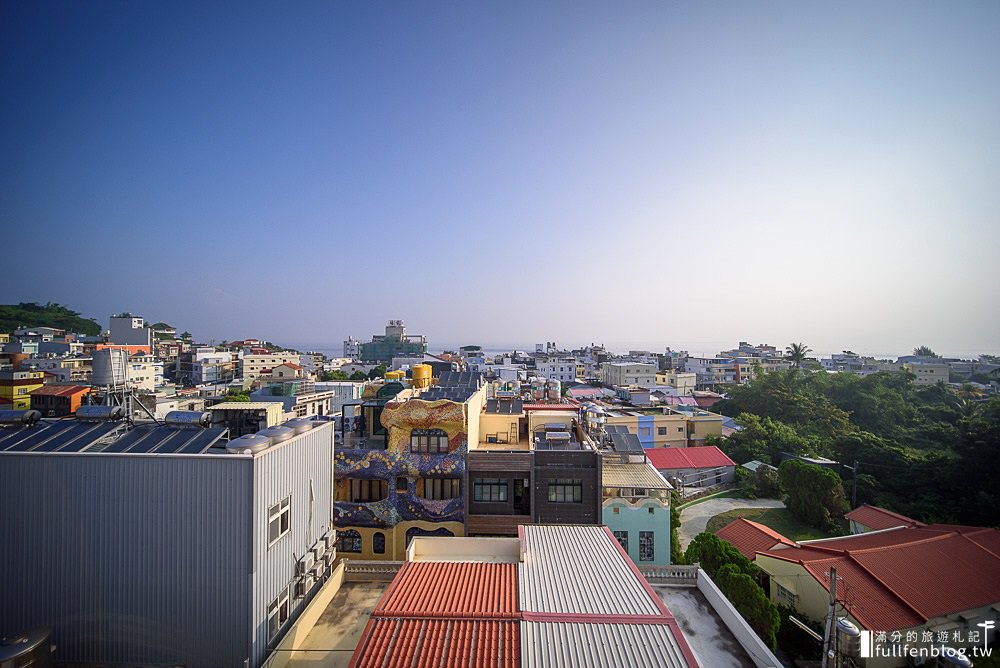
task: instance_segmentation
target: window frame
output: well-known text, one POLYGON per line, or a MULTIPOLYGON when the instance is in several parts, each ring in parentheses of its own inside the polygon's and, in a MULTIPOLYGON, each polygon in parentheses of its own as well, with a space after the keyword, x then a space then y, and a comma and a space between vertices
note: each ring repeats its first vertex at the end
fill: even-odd
POLYGON ((267 614, 268 642, 272 641, 280 634, 281 630, 290 617, 291 605, 287 587, 268 605, 267 614))
POLYGON ((650 562, 655 561, 655 532, 651 531, 639 531, 639 561, 650 562))
POLYGON ((582 503, 583 479, 560 479, 549 479, 547 487, 547 499, 549 503, 582 503))
POLYGON ((291 495, 268 508, 267 523, 268 549, 281 540, 281 538, 290 533, 291 527, 290 517, 291 511, 291 495), (271 539, 272 531, 272 525, 277 525, 277 535, 271 539))
POLYGON ((477 502, 492 503, 507 503, 509 498, 509 481, 505 478, 475 478, 473 481, 473 501, 477 502), (483 493, 488 490, 489 494, 483 493))
POLYGON ((418 479, 416 485, 416 496, 421 499, 428 500, 449 500, 462 497, 462 491, 461 478, 452 477, 436 478, 427 477, 418 479), (428 488, 430 488, 430 494, 428 494, 428 488))

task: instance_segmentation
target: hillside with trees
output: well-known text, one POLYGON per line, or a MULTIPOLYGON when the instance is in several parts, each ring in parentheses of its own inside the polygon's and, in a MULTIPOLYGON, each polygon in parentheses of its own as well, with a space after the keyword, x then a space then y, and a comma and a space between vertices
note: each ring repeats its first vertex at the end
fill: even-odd
POLYGON ((69 333, 78 333, 90 336, 98 335, 102 330, 101 325, 92 319, 82 317, 80 313, 59 304, 50 302, 44 305, 36 303, 21 303, 14 305, 0 305, 0 332, 12 332, 21 327, 48 327, 62 329, 69 333))
MULTIPOLYGON (((714 405, 713 410, 734 418, 744 429, 716 443, 738 463, 756 459, 778 466, 781 452, 830 458, 849 466, 858 463, 856 503, 873 503, 926 522, 948 522, 984 526, 1000 526, 1000 420, 1000 399, 984 400, 954 392, 943 385, 916 386, 910 373, 879 373, 863 377, 848 373, 814 373, 792 370, 760 374, 749 384, 732 389, 728 398, 714 405)), ((855 482, 850 471, 845 469, 845 486, 850 497, 855 482)))

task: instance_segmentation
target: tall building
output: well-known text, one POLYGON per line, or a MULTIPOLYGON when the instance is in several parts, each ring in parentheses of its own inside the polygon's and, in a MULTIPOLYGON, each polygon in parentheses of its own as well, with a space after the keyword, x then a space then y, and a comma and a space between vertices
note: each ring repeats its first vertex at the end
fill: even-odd
POLYGON ((119 345, 136 346, 146 346, 145 352, 152 352, 153 333, 151 328, 147 325, 142 317, 127 312, 117 315, 112 315, 110 319, 109 336, 110 343, 119 345))
MULTIPOLYGON (((370 342, 359 344, 358 355, 361 361, 387 364, 391 363, 393 357, 421 355, 427 352, 427 344, 426 337, 419 335, 406 335, 405 326, 403 320, 390 320, 386 326, 384 335, 375 335, 370 342)), ((345 342, 345 357, 347 351, 345 342)))

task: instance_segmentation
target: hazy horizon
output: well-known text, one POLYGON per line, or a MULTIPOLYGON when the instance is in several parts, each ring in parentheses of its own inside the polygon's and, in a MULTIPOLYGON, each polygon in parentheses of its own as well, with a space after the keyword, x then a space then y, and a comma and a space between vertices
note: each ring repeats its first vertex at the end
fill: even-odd
POLYGON ((822 4, 512 3, 146 3, 5 2, 0 15, 0 224, 7 242, 0 302, 60 302, 107 326, 108 314, 126 310, 188 330, 198 338, 330 342, 379 334, 390 317, 434 341, 604 343, 613 348, 666 346, 713 353, 747 339, 783 347, 798 340, 819 351, 909 351, 920 344, 953 356, 1000 352, 1000 86, 1000 2, 899 2, 822 4))

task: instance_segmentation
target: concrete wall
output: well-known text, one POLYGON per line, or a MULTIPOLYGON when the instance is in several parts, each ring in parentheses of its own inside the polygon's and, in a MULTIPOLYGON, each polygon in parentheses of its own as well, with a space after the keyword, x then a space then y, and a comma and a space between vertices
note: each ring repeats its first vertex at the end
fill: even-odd
POLYGON ((602 518, 604 524, 613 531, 628 531, 627 552, 634 563, 640 566, 653 565, 670 565, 670 507, 657 499, 644 499, 634 504, 620 498, 613 498, 603 501, 602 518), (639 545, 641 531, 653 531, 654 559, 650 561, 641 561, 639 545))
POLYGON ((757 668, 771 668, 782 665, 781 663, 717 587, 705 571, 699 568, 697 581, 699 591, 703 594, 725 625, 745 650, 757 668))

